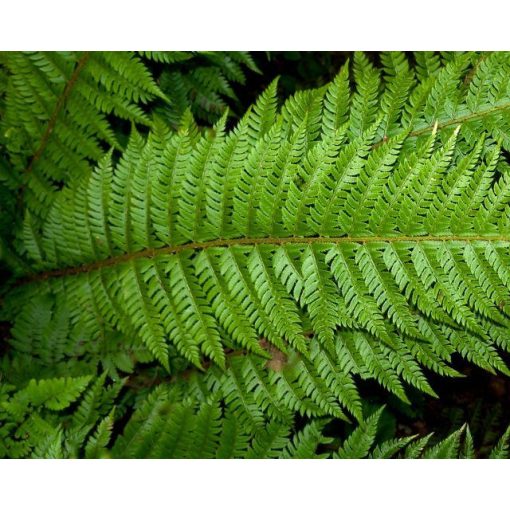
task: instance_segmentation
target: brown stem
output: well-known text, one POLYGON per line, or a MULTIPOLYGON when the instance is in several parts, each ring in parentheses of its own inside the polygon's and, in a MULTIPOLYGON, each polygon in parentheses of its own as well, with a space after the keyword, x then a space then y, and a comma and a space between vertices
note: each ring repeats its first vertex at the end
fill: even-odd
MULTIPOLYGON (((472 121, 497 112, 510 109, 510 102, 505 102, 505 103, 473 113, 462 115, 449 120, 437 123, 437 129, 440 130, 445 128, 459 125, 465 122, 472 121)), ((434 124, 410 132, 406 137, 417 137, 433 131, 435 124, 434 124)), ((376 148, 385 143, 390 139, 386 137, 373 145, 372 149, 376 148)))
POLYGON ((26 174, 30 174, 32 172, 34 165, 41 157, 47 145, 52 132, 55 126, 59 114, 63 108, 80 74, 90 57, 90 52, 85 52, 78 61, 72 74, 66 84, 62 93, 59 97, 52 113, 49 119, 48 124, 37 149, 32 158, 25 172, 26 174))
POLYGON ((362 244, 376 242, 425 242, 429 241, 442 242, 510 242, 510 235, 488 235, 456 236, 452 235, 438 236, 425 236, 390 236, 330 237, 277 237, 222 239, 202 242, 192 242, 179 245, 145 249, 137 252, 125 254, 78 266, 41 272, 41 273, 21 279, 17 282, 16 286, 57 277, 69 276, 92 271, 141 258, 153 258, 159 255, 170 254, 176 254, 188 250, 200 250, 218 247, 225 247, 259 245, 272 245, 279 246, 289 244, 311 244, 315 243, 326 244, 358 243, 362 244))

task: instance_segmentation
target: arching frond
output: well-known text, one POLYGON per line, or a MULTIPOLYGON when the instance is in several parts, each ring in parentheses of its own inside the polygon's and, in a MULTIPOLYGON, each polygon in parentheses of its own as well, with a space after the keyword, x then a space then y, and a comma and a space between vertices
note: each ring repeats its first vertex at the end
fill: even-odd
MULTIPOLYGON (((35 68, 34 79, 47 93, 36 113, 46 119, 59 94, 69 90, 69 79, 83 65, 72 91, 93 102, 98 112, 88 125, 96 127, 62 149, 46 147, 45 155, 59 154, 59 165, 46 174, 39 158, 31 171, 40 184, 45 214, 27 208, 19 251, 32 270, 17 269, 19 278, 5 299, 3 317, 14 324, 9 342, 21 359, 34 361, 34 371, 53 360, 61 375, 71 365, 71 381, 55 383, 62 395, 47 398, 48 411, 66 407, 90 382, 82 377, 99 369, 114 377, 141 361, 155 361, 161 366, 155 380, 171 378, 138 406, 119 439, 113 439, 113 409, 96 414, 83 435, 75 434, 75 445, 86 439, 86 455, 111 455, 121 457, 257 457, 308 456, 328 444, 323 426, 328 420, 357 421, 359 426, 335 451, 339 457, 388 457, 398 455, 441 457, 474 455, 474 441, 466 427, 429 447, 421 439, 377 438, 379 411, 367 419, 360 380, 373 380, 407 404, 415 391, 437 396, 427 374, 459 376, 451 361, 457 355, 491 373, 510 373, 501 351, 510 351, 510 255, 510 196, 508 152, 510 60, 507 53, 490 54, 476 65, 473 53, 449 55, 441 60, 424 54, 412 65, 401 53, 387 53, 379 66, 359 53, 330 84, 316 90, 299 91, 279 108, 276 79, 231 131, 225 114, 211 129, 199 130, 188 113, 175 131, 148 117, 139 106, 163 94, 136 55, 98 55, 76 65, 76 55, 13 56, 23 73, 35 68), (105 141, 120 149, 120 140, 110 139, 105 115, 110 112, 151 128, 149 135, 134 127, 120 158, 97 149, 105 141), (67 179, 77 146, 86 165, 76 178, 67 179), (84 92, 98 82, 98 94, 116 92, 114 105, 84 92), (63 180, 63 189, 42 192, 45 180, 63 180), (109 358, 99 353, 106 344, 114 351, 109 358), (296 428, 297 416, 307 421, 305 428, 296 428)), ((67 430, 53 429, 36 454, 61 456, 70 450, 67 430)), ((252 65, 241 55, 224 68, 222 76, 239 79, 241 63, 252 65)), ((30 399, 42 393, 17 368, 9 367, 10 377, 29 385, 30 399)), ((6 405, 16 417, 24 412, 10 396, 6 405)), ((229 88, 218 74, 213 85, 228 96, 229 88)), ((26 120, 25 130, 40 131, 40 122, 26 120)), ((169 54, 154 54, 159 63, 173 59, 169 54)), ((66 138, 54 137, 52 143, 66 145, 66 138)), ((20 84, 14 76, 10 95, 20 84)), ((505 451, 506 438, 495 452, 505 451)))

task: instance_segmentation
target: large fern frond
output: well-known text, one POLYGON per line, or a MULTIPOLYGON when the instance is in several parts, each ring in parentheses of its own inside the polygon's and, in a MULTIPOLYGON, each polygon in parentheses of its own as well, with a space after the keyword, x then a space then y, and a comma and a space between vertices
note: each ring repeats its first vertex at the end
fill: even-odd
MULTIPOLYGON (((78 311, 94 339, 107 330, 138 338, 167 369, 169 365, 168 345, 199 367, 206 357, 225 367, 225 349, 245 348, 256 355, 261 352, 257 337, 306 364, 312 362, 310 335, 315 337, 316 348, 331 358, 345 376, 372 377, 405 400, 403 382, 433 394, 421 368, 424 366, 443 374, 455 374, 448 364, 454 351, 486 369, 508 372, 497 350, 509 346, 508 281, 501 269, 508 257, 509 235, 507 205, 510 199, 505 161, 497 162, 497 142, 504 143, 491 128, 504 113, 503 98, 491 109, 486 101, 475 114, 477 121, 461 113, 470 102, 474 80, 466 92, 458 72, 467 69, 462 55, 411 91, 406 84, 407 102, 397 101, 415 110, 411 120, 401 108, 399 131, 382 135, 380 128, 391 113, 371 113, 375 99, 366 99, 370 65, 363 57, 355 57, 355 77, 360 82, 347 121, 348 129, 342 126, 326 135, 306 118, 330 125, 333 107, 329 102, 338 90, 325 95, 323 89, 315 100, 300 93, 277 114, 267 93, 234 131, 227 135, 221 122, 212 133, 195 140, 186 129, 176 134, 155 131, 146 141, 135 132, 121 160, 115 165, 106 160, 74 186, 61 190, 43 227, 41 240, 34 231, 27 231, 26 246, 41 274, 17 291, 28 302, 33 294, 63 295, 69 308, 78 311), (215 195, 208 195, 207 182, 214 182, 242 156, 245 166, 237 166, 232 187, 218 188, 215 195), (446 97, 442 86, 458 87, 459 104, 453 110, 440 102, 446 97), (420 108, 413 104, 413 96, 429 82, 433 83, 420 108), (270 181, 279 189, 277 207, 265 199, 270 181), (475 129, 486 138, 469 149, 469 139, 475 129), (300 133, 307 133, 308 149, 301 148, 300 133), (473 189, 473 180, 478 172, 482 185, 473 189), (93 309, 99 310, 104 322, 96 322, 93 309), (243 151, 226 159, 224 151, 243 151), (460 206, 463 210, 462 228, 457 220, 460 206)), ((487 61, 501 68, 501 56, 489 57, 474 76, 487 72, 487 61)), ((339 88, 346 72, 330 86, 339 88)), ((394 76, 387 75, 386 82, 394 85, 394 76)))
MULTIPOLYGON (((275 423, 254 440, 255 456, 298 447, 284 446, 294 413, 313 418, 363 419, 357 381, 371 378, 405 402, 410 386, 435 396, 426 374, 429 370, 448 377, 457 375, 450 362, 455 353, 491 372, 509 373, 500 352, 510 350, 510 279, 508 270, 510 239, 510 173, 504 156, 510 148, 506 133, 510 119, 509 54, 496 52, 477 62, 472 54, 455 54, 443 66, 419 61, 413 68, 401 54, 384 54, 382 74, 363 54, 356 55, 352 67, 355 90, 352 94, 347 66, 331 84, 317 90, 299 92, 278 111, 275 81, 231 132, 223 116, 212 130, 200 133, 188 121, 176 132, 156 128, 146 137, 134 130, 119 162, 108 156, 56 194, 40 230, 26 217, 23 243, 36 273, 24 273, 8 297, 4 314, 20 332, 26 324, 39 322, 37 300, 51 304, 50 328, 56 332, 58 319, 83 327, 90 343, 120 337, 142 346, 178 381, 186 366, 186 385, 174 385, 181 398, 179 406, 155 399, 140 415, 143 427, 169 427, 156 445, 127 438, 118 452, 156 456, 181 453, 187 442, 207 445, 211 433, 218 440, 203 452, 212 457, 228 447, 216 437, 222 401, 230 408, 228 430, 259 430, 264 423, 275 423), (164 416, 175 409, 175 428, 164 416), (191 397, 200 410, 185 403, 191 397), (187 439, 175 442, 181 431, 187 439)), ((98 448, 107 440, 110 425, 107 419, 94 437, 98 448)), ((392 442, 376 452, 383 457, 398 446, 392 442)), ((348 442, 338 455, 352 453, 348 442)), ((430 455, 443 455, 440 447, 430 455)))

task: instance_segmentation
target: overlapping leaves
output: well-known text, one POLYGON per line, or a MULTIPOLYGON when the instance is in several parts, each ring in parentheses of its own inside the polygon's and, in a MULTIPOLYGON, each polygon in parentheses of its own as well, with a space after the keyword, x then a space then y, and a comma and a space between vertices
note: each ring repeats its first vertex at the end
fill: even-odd
POLYGON ((361 417, 356 378, 373 378, 405 401, 407 384, 434 395, 423 368, 445 375, 457 375, 450 364, 453 352, 488 370, 509 373, 499 353, 510 348, 509 319, 510 177, 505 159, 510 106, 508 54, 457 55, 441 65, 430 55, 422 55, 413 69, 401 54, 383 56, 383 75, 361 54, 353 63, 354 93, 347 65, 331 84, 321 89, 296 93, 278 112, 275 81, 232 131, 225 130, 225 117, 211 130, 199 135, 190 123, 174 133, 159 127, 146 139, 134 132, 120 162, 114 164, 109 157, 57 196, 40 235, 26 222, 25 246, 42 275, 14 291, 10 305, 14 315, 39 294, 59 295, 68 307, 72 324, 85 324, 88 338, 103 338, 106 330, 140 340, 165 368, 175 367, 175 358, 206 369, 201 386, 233 390, 225 396, 241 418, 254 423, 276 415, 285 424, 294 412, 312 416, 361 417))

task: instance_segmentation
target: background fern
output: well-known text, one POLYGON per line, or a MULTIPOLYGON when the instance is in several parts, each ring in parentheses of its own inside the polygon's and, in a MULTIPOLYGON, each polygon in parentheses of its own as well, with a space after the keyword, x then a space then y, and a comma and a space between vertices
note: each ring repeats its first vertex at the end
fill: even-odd
POLYGON ((23 203, 30 214, 30 226, 24 228, 38 228, 47 214, 56 191, 82 177, 99 161, 107 148, 123 150, 131 124, 143 129, 153 127, 159 116, 176 128, 186 109, 190 109, 206 120, 222 113, 228 105, 221 96, 236 97, 229 81, 244 82, 246 69, 258 71, 249 53, 226 53, 198 55, 188 52, 56 52, 9 53, 5 52, 0 55, 2 70, 0 89, 3 100, 0 134, 3 160, 0 170, 0 193, 5 196, 3 218, 17 219, 15 214, 8 215, 9 210, 23 203), (14 200, 16 190, 20 197, 14 200))
POLYGON ((190 109, 197 122, 209 125, 217 121, 228 107, 234 108, 239 105, 239 100, 234 89, 235 84, 246 85, 246 77, 247 71, 251 71, 250 75, 261 73, 249 52, 202 52, 194 56, 190 54, 186 60, 182 59, 182 66, 173 66, 163 70, 159 79, 161 89, 169 99, 169 103, 162 105, 155 111, 173 127, 178 127, 185 112, 190 109))
POLYGON ((446 378, 458 378, 468 365, 507 377, 509 279, 507 265, 510 238, 508 208, 509 54, 503 53, 402 54, 351 55, 331 82, 314 89, 300 90, 279 106, 278 80, 273 80, 232 129, 221 95, 235 99, 230 82, 244 83, 243 65, 255 72, 258 68, 250 55, 226 53, 200 55, 146 52, 139 54, 4 54, 2 114, 5 205, 0 230, 3 262, 12 275, 3 285, 2 319, 11 324, 2 361, 5 456, 174 457, 463 457, 508 455, 508 433, 501 430, 486 443, 473 435, 476 415, 471 416, 471 427, 454 422, 455 431, 439 431, 432 437, 401 433, 395 421, 416 419, 415 403, 438 396, 446 378), (80 396, 98 411, 74 410, 80 396), (103 391, 110 395, 104 404, 92 404, 93 399, 103 391), (82 92, 94 81, 93 96, 82 92), (132 126, 128 140, 125 136, 125 121, 132 126), (216 121, 211 128, 198 127, 203 122, 216 121), (69 406, 70 418, 59 414, 69 406))

